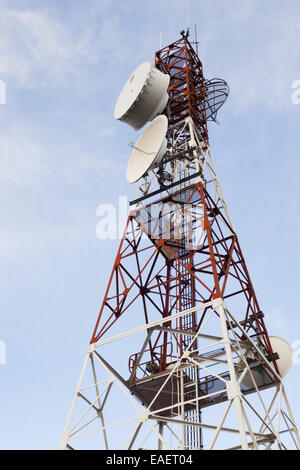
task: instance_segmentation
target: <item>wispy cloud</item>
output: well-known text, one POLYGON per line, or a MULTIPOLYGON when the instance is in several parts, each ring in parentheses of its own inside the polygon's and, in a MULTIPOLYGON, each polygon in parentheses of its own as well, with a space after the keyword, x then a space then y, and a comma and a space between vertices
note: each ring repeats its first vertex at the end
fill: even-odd
MULTIPOLYGON (((33 190, 38 190, 54 184, 64 180, 66 184, 71 183, 76 184, 84 182, 89 176, 91 172, 99 176, 103 175, 105 170, 118 166, 118 160, 107 153, 103 155, 95 148, 93 152, 81 146, 79 141, 77 142, 71 140, 68 142, 64 141, 62 146, 59 141, 53 141, 42 133, 39 137, 37 128, 24 125, 19 125, 10 127, 5 129, 5 135, 0 135, 1 162, 0 181, 1 185, 0 190, 0 195, 13 186, 20 188, 28 187, 33 190)), ((100 131, 111 136, 112 131, 109 127, 100 131)))
POLYGON ((111 19, 97 31, 97 24, 88 23, 79 32, 55 17, 54 13, 46 9, 34 10, 11 10, 5 9, 1 15, 0 46, 0 72, 1 76, 13 78, 20 86, 32 88, 47 81, 61 82, 74 74, 80 76, 83 67, 97 62, 101 53, 101 44, 107 44, 107 39, 113 38, 113 32, 121 28, 116 19, 111 19))
POLYGON ((244 1, 236 0, 232 0, 229 2, 227 2, 227 7, 229 14, 233 21, 240 23, 244 23, 248 21, 252 16, 256 14, 255 9, 255 2, 252 1, 254 0, 242 0, 244 1))
MULTIPOLYGON (((218 31, 218 41, 224 35, 224 44, 217 45, 211 36, 211 43, 207 45, 210 56, 214 57, 212 47, 220 47, 219 54, 214 56, 230 85, 231 91, 231 102, 235 111, 240 114, 249 109, 263 105, 274 111, 282 112, 291 105, 291 84, 293 80, 297 79, 299 74, 300 50, 296 46, 299 37, 300 21, 296 15, 293 5, 289 4, 284 12, 275 2, 257 9, 257 3, 252 1, 236 2, 235 0, 227 3, 224 9, 226 20, 221 22, 219 15, 215 27, 218 31), (230 29, 227 27, 231 23, 230 29)), ((205 24, 205 30, 211 28, 211 24, 205 24)))
POLYGON ((285 309, 283 306, 278 306, 268 311, 268 315, 266 321, 267 321, 267 325, 268 331, 270 335, 278 335, 283 337, 287 337, 291 332, 289 329, 288 322, 287 324, 286 317, 287 315, 284 313, 285 309))
POLYGON ((76 56, 76 52, 67 33, 67 31, 60 23, 49 18, 47 11, 18 11, 6 10, 1 14, 2 25, 0 34, 1 46, 0 74, 14 78, 21 86, 32 87, 37 84, 37 80, 36 73, 47 69, 50 78, 60 79, 64 73, 72 68, 76 56))

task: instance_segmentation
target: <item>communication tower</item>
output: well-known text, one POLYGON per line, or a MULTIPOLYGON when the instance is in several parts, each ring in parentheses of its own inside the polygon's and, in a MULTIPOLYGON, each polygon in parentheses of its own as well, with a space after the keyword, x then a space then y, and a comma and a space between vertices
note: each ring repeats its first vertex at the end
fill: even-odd
POLYGON ((226 82, 220 79, 207 80, 204 76, 202 64, 189 39, 189 34, 182 31, 180 39, 155 53, 155 67, 146 61, 136 69, 123 88, 115 108, 115 118, 138 130, 151 122, 133 146, 127 169, 127 182, 138 184, 136 195, 131 203, 127 222, 108 283, 70 410, 61 444, 61 449, 163 449, 167 450, 234 449, 299 449, 299 435, 282 380, 292 364, 292 352, 287 342, 281 338, 269 336, 263 312, 260 308, 241 248, 226 205, 210 150, 207 123, 214 120, 230 91, 226 82))

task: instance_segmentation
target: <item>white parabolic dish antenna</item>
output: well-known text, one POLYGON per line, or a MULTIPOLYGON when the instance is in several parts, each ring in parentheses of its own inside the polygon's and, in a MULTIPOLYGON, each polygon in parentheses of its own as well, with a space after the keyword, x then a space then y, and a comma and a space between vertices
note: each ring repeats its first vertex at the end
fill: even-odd
POLYGON ((167 104, 169 98, 167 92, 170 80, 170 76, 159 71, 148 62, 143 62, 132 74, 124 86, 117 101, 114 112, 114 116, 116 119, 126 123, 136 130, 141 129, 148 121, 152 121, 155 117, 162 113, 167 104))
MULTIPOLYGON (((274 354, 278 353, 279 358, 276 362, 279 372, 282 378, 286 376, 292 365, 293 353, 289 343, 280 337, 271 336, 269 338, 273 352, 274 354)), ((252 373, 258 387, 263 385, 263 379, 258 371, 252 369, 252 373)), ((248 372, 243 379, 242 383, 249 388, 254 388, 253 382, 248 372)))
POLYGON ((167 141, 166 137, 168 126, 168 121, 165 115, 160 115, 153 120, 153 121, 138 140, 131 155, 128 163, 126 176, 129 183, 134 183, 144 176, 145 173, 159 164, 167 149, 167 141))
POLYGON ((274 354, 278 352, 279 358, 276 362, 281 376, 281 377, 285 377, 290 369, 292 364, 293 352, 288 342, 284 340, 284 339, 280 337, 276 337, 272 336, 270 340, 272 348, 274 354))

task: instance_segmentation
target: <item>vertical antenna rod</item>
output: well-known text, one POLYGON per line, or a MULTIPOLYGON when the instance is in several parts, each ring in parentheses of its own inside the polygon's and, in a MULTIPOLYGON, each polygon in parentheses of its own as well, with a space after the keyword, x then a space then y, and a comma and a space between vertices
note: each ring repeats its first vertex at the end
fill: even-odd
POLYGON ((197 55, 199 55, 198 46, 199 42, 198 44, 197 31, 197 24, 195 24, 195 42, 197 55))
POLYGON ((187 0, 185 1, 185 5, 186 21, 186 30, 188 33, 189 29, 189 0, 187 0))

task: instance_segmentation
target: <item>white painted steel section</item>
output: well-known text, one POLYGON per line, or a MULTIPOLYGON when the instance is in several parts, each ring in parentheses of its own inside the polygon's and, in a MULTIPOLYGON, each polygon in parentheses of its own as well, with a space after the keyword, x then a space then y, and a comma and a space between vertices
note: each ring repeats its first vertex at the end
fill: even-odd
POLYGON ((167 104, 168 100, 167 90, 170 80, 169 75, 164 74, 154 67, 148 62, 143 62, 132 74, 124 86, 117 101, 114 112, 114 117, 118 120, 125 122, 136 130, 141 129, 147 122, 152 120, 163 111, 167 104))

